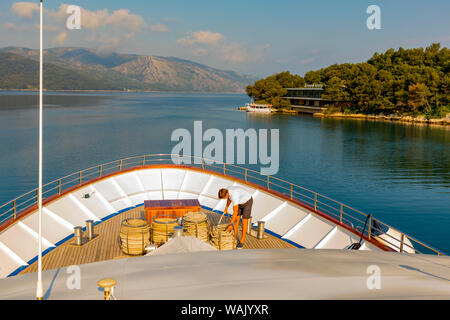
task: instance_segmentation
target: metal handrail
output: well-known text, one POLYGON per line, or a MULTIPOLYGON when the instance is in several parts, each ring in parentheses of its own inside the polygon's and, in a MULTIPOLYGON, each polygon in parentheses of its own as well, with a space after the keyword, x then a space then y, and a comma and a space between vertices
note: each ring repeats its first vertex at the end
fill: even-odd
MULTIPOLYGON (((327 215, 338 221, 342 225, 346 224, 358 232, 367 215, 360 211, 321 194, 276 177, 262 175, 257 171, 232 164, 220 162, 210 159, 190 155, 162 154, 148 154, 140 156, 134 156, 112 161, 73 173, 48 183, 43 186, 48 189, 42 192, 47 197, 61 194, 68 188, 80 186, 85 182, 114 172, 121 171, 134 167, 138 168, 154 163, 168 163, 178 165, 196 166, 218 172, 226 176, 234 177, 238 176, 247 182, 254 183, 266 189, 280 192, 292 200, 296 200, 309 205, 317 211, 327 215), (174 157, 178 161, 171 161, 174 157), (335 213, 329 210, 337 211, 335 213)), ((5 223, 18 220, 21 212, 36 205, 37 201, 38 190, 37 188, 20 196, 0 205, 0 226, 5 223)), ((388 228, 396 230, 400 233, 400 240, 386 234, 385 236, 395 239, 400 245, 393 244, 385 239, 382 240, 401 252, 408 246, 418 253, 425 253, 417 248, 413 248, 403 241, 407 239, 415 245, 419 245, 434 254, 445 255, 444 253, 376 219, 378 223, 388 228)), ((379 230, 371 225, 365 232, 369 239, 373 238, 372 230, 379 230)), ((369 224, 375 219, 371 218, 369 224)))

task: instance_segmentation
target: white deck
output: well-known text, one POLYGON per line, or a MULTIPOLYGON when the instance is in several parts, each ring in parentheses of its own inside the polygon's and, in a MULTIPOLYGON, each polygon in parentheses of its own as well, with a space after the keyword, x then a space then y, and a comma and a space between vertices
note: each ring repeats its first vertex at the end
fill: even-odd
MULTIPOLYGON (((233 180, 205 173, 182 168, 168 168, 166 169, 145 169, 125 173, 99 181, 57 199, 45 206, 43 217, 44 250, 72 235, 74 226, 85 226, 85 220, 99 221, 112 214, 143 204, 144 200, 197 198, 202 206, 214 210, 223 211, 225 203, 217 198, 218 189, 238 184, 233 180), (91 194, 90 198, 85 199, 84 194, 91 194)), ((262 220, 266 221, 266 230, 303 248, 313 248, 342 249, 356 241, 357 237, 343 228, 338 228, 332 223, 303 208, 262 190, 258 190, 243 185, 253 196, 254 200, 252 212, 253 223, 262 220)), ((37 213, 33 212, 20 222, 16 223, 0 233, 0 278, 6 277, 37 256, 37 213)), ((381 250, 370 244, 364 244, 363 250, 381 250)))

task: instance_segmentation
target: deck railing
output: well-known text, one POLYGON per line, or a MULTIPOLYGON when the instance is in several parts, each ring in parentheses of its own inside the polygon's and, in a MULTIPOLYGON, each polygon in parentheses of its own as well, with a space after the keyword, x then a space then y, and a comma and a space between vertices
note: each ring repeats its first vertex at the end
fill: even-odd
MULTIPOLYGON (((367 218, 367 226, 364 231, 364 235, 369 239, 376 238, 378 234, 389 228, 397 231, 400 236, 396 237, 387 234, 383 234, 383 242, 399 252, 409 252, 444 255, 444 253, 372 217, 358 210, 318 193, 281 179, 271 176, 265 176, 254 170, 227 163, 218 163, 210 159, 200 158, 195 156, 166 154, 150 154, 141 156, 130 157, 110 162, 86 169, 60 178, 44 185, 42 195, 44 200, 52 196, 60 195, 67 189, 79 186, 86 182, 115 172, 119 172, 127 169, 143 167, 153 164, 166 164, 185 165, 193 167, 199 167, 217 172, 226 176, 237 178, 260 186, 271 191, 275 191, 292 200, 296 200, 333 219, 339 224, 351 228, 361 235, 367 218), (407 238, 412 246, 407 243, 407 238)), ((36 205, 39 191, 37 188, 0 206, 0 226, 6 223, 12 223, 20 218, 21 212, 36 205)))

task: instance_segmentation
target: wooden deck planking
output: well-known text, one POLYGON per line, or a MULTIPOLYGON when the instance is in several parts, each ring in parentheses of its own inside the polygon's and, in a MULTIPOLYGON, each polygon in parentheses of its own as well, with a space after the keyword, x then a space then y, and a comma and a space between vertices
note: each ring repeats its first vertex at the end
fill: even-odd
MULTIPOLYGON (((143 207, 137 207, 129 210, 114 217, 95 226, 95 233, 98 237, 80 247, 72 246, 73 238, 50 252, 43 257, 42 266, 44 271, 57 268, 103 261, 115 259, 128 258, 132 257, 121 252, 118 239, 121 223, 123 219, 135 217, 143 217, 143 207)), ((259 240, 254 237, 247 235, 245 240, 244 249, 251 249, 278 248, 295 248, 294 246, 276 237, 269 235, 267 239, 259 240)), ((219 214, 201 209, 206 213, 211 224, 216 225, 220 217, 219 214)), ((19 274, 29 273, 37 271, 37 261, 36 261, 19 274)), ((229 223, 230 217, 224 217, 221 223, 229 223)))

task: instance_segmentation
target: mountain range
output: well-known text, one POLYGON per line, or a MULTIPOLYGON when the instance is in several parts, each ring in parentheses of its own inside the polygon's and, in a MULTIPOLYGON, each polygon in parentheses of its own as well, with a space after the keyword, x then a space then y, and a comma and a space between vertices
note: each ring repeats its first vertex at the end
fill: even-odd
MULTIPOLYGON (((64 47, 44 50, 44 86, 46 90, 116 90, 161 91, 225 92, 244 92, 247 85, 253 83, 256 79, 251 76, 231 71, 220 70, 190 61, 172 57, 166 57, 106 52, 85 48, 64 47)), ((0 48, 0 89, 34 89, 38 88, 39 51, 26 48, 12 47, 0 48)))

